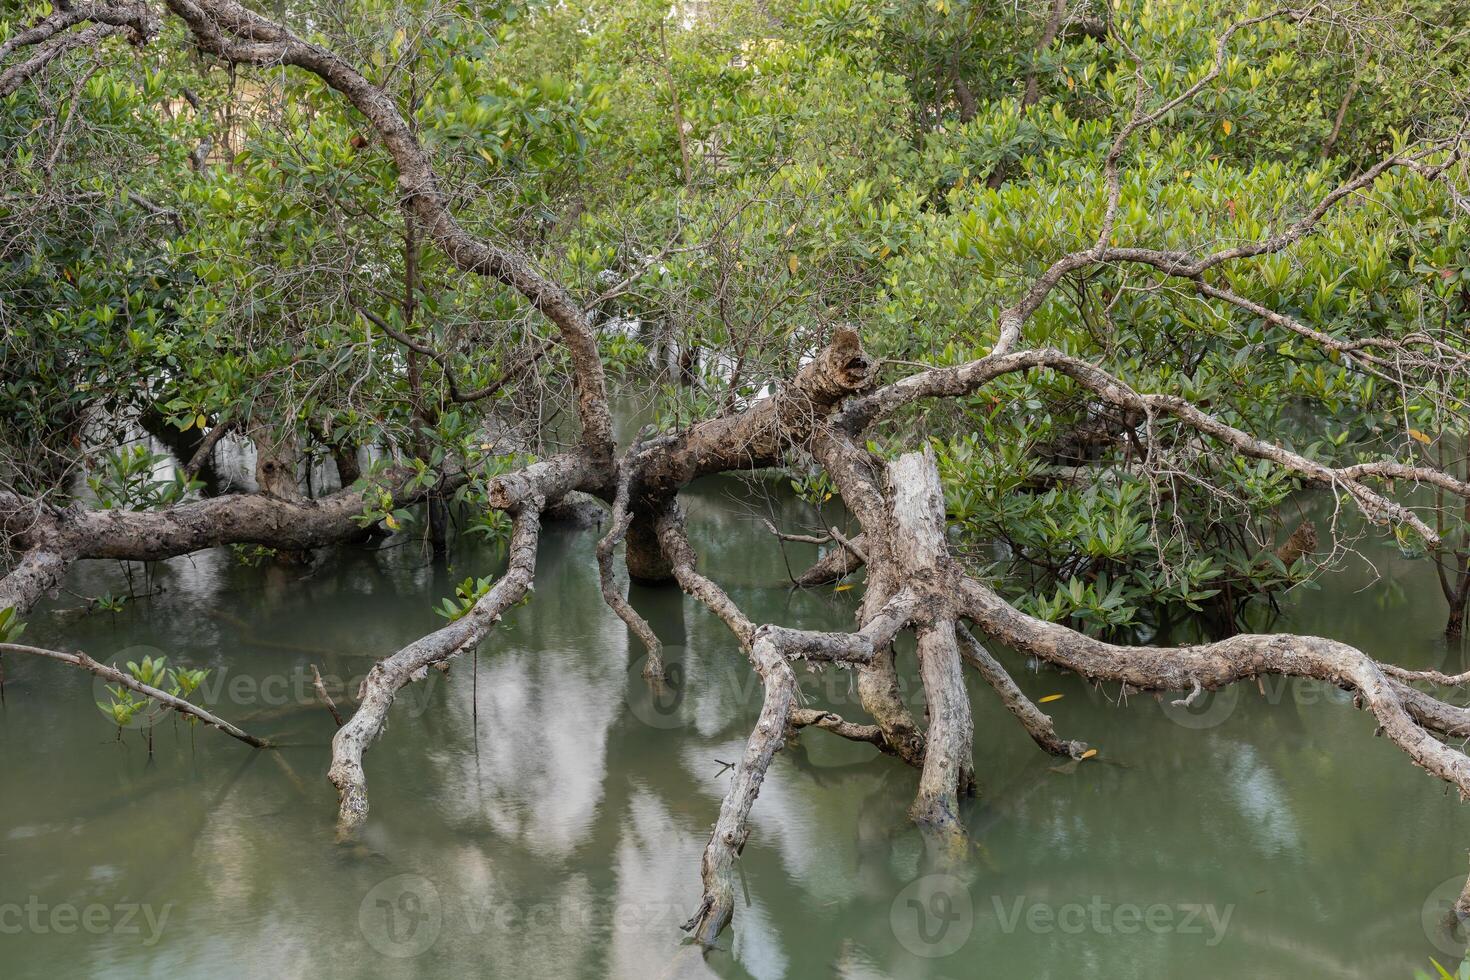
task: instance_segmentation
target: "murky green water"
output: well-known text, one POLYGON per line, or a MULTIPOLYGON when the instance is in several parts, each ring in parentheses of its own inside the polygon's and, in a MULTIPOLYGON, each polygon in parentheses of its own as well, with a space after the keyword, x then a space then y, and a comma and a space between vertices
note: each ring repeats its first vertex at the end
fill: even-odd
MULTIPOLYGON (((514 611, 480 656, 405 692, 367 763, 373 816, 360 847, 333 846, 334 792, 324 777, 333 722, 310 694, 310 664, 338 685, 355 682, 375 659, 439 624, 429 607, 466 575, 494 565, 494 554, 459 552, 448 570, 411 548, 334 553, 309 570, 243 567, 226 551, 173 561, 154 570, 163 593, 117 614, 75 615, 70 596, 33 615, 29 640, 127 660, 154 647, 187 664, 213 668, 208 701, 223 716, 291 744, 278 753, 256 753, 214 731, 162 722, 151 762, 137 731, 120 743, 95 707, 91 678, 54 663, 8 659, 0 736, 0 976, 29 976, 759 977, 1408 977, 1454 949, 1429 926, 1458 890, 1470 842, 1470 813, 1406 760, 1341 693, 1303 684, 1242 685, 1184 713, 1145 696, 1130 700, 1006 658, 1029 693, 1065 695, 1048 706, 1063 733, 1101 747, 1103 762, 1064 765, 1038 752, 985 688, 973 687, 981 797, 968 812, 976 854, 950 878, 934 874, 904 816, 916 776, 893 761, 816 731, 779 757, 756 808, 732 943, 703 960, 676 927, 695 905, 699 855, 725 786, 720 763, 737 758, 760 692, 727 630, 672 590, 635 590, 634 601, 670 645, 678 694, 653 703, 639 679, 640 651, 598 597, 589 531, 549 530, 533 602, 514 611)), ((1369 553, 1385 579, 1367 592, 1362 571, 1339 572, 1322 592, 1303 594, 1280 626, 1338 637, 1400 664, 1464 669, 1465 650, 1447 648, 1431 569, 1376 546, 1369 553)), ((756 619, 836 628, 849 622, 853 593, 790 594, 780 549, 758 525, 769 506, 730 481, 692 494, 691 531, 710 569, 756 619)), ((75 571, 68 587, 83 595, 123 589, 116 564, 94 563, 75 571)), ((843 673, 808 678, 814 701, 857 713, 843 673)), ((812 549, 787 546, 794 566, 812 549)))

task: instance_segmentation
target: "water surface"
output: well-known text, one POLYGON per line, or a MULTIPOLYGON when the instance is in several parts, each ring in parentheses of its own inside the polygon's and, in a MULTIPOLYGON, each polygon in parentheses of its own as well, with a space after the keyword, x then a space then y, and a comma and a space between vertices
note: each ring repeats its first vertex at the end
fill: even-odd
MULTIPOLYGON (((641 651, 598 597, 591 531, 548 528, 533 600, 511 612, 478 656, 406 690, 367 761, 372 816, 359 846, 333 845, 334 791, 325 778, 333 722, 309 690, 313 663, 339 691, 381 656, 442 623, 430 609, 464 577, 500 567, 495 549, 457 550, 446 567, 411 546, 333 551, 309 568, 247 567, 225 549, 153 566, 151 584, 164 590, 117 613, 83 614, 67 593, 33 615, 27 639, 121 661, 154 651, 212 671, 207 702, 221 715, 289 745, 276 753, 257 753, 217 732, 163 720, 150 759, 139 731, 116 734, 96 708, 93 679, 55 663, 8 658, 0 737, 0 974, 9 977, 815 977, 1405 977, 1454 951, 1431 923, 1458 890, 1470 842, 1470 812, 1409 762, 1342 693, 1312 684, 1240 684, 1187 711, 1005 659, 1030 695, 1064 695, 1047 706, 1062 733, 1100 747, 1099 761, 1063 764, 1037 750, 984 686, 972 683, 980 796, 966 813, 976 847, 959 867, 935 869, 905 817, 916 774, 868 749, 813 731, 778 757, 755 809, 733 934, 707 959, 682 943, 678 926, 696 904, 700 852, 759 702, 759 688, 727 628, 674 590, 634 589, 633 599, 668 644, 675 691, 655 701, 640 681, 641 651)), ((1370 545, 1379 580, 1356 564, 1291 601, 1278 627, 1333 636, 1403 665, 1465 669, 1465 650, 1440 636, 1444 613, 1430 566, 1370 545)), ((705 565, 755 619, 832 629, 849 625, 856 591, 791 593, 783 551, 758 523, 767 513, 793 527, 811 519, 798 501, 767 498, 734 481, 712 481, 690 495, 691 532, 705 565)), ((66 586, 79 596, 126 590, 118 564, 94 562, 76 568, 66 586)), ((807 677, 811 700, 861 718, 843 672, 807 677)), ((786 545, 792 568, 812 558, 811 547, 786 545)))

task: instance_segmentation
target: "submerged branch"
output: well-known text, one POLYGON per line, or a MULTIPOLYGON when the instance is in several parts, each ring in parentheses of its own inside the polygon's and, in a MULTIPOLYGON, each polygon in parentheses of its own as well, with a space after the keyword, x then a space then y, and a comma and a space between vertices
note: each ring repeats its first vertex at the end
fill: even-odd
POLYGON ((430 667, 474 647, 486 637, 505 611, 522 599, 532 587, 540 528, 540 506, 528 506, 515 515, 507 570, 500 580, 460 618, 376 663, 362 683, 357 711, 335 734, 328 778, 337 788, 339 796, 338 838, 348 838, 365 822, 368 811, 366 779, 362 764, 363 755, 385 728, 388 714, 400 689, 412 681, 424 679, 430 667))
POLYGON ((611 525, 607 534, 599 540, 595 548, 601 593, 605 602, 645 646, 646 660, 642 673, 645 678, 654 681, 663 678, 662 645, 651 626, 633 607, 616 583, 613 562, 613 556, 616 546, 625 536, 634 517, 628 508, 630 483, 632 475, 631 461, 636 457, 638 444, 637 440, 621 462, 612 510, 611 525))
POLYGON ((1078 758, 1089 748, 1085 742, 1062 739, 1056 733, 1052 719, 1042 711, 1026 696, 1001 664, 967 627, 960 625, 957 630, 963 657, 999 695, 1003 704, 1019 721, 1036 744, 1047 752, 1056 755, 1078 758))
POLYGON ((1270 674, 1321 680, 1355 692, 1375 717, 1382 732, 1422 768, 1458 788, 1462 799, 1470 799, 1470 758, 1436 739, 1419 719, 1445 709, 1442 717, 1462 712, 1388 677, 1380 664, 1348 644, 1319 637, 1282 634, 1266 635, 1244 634, 1200 646, 1161 648, 1114 645, 1021 613, 984 584, 968 578, 962 582, 965 611, 986 634, 1049 663, 1071 670, 1090 680, 1116 682, 1138 691, 1188 691, 1197 686, 1212 690, 1226 684, 1270 674))
POLYGON ((180 713, 191 716, 239 740, 257 748, 269 748, 271 743, 250 734, 204 709, 174 695, 138 681, 129 674, 99 662, 80 651, 73 653, 11 643, 0 643, 0 653, 22 654, 47 658, 72 665, 152 699, 180 713))

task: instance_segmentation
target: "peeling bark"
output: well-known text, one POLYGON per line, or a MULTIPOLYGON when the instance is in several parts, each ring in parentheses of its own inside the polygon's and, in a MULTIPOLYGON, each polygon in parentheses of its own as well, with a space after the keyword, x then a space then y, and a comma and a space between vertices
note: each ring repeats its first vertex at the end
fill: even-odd
MULTIPOLYGON (((889 504, 888 539, 885 558, 892 563, 895 576, 925 599, 925 609, 916 617, 917 653, 929 718, 918 794, 909 812, 917 824, 936 835, 942 848, 954 854, 963 847, 966 837, 959 815, 959 799, 974 792, 973 726, 951 608, 952 576, 945 537, 945 508, 934 452, 927 447, 922 453, 908 453, 888 464, 886 474, 889 504)), ((866 527, 870 541, 880 532, 866 527)))
POLYGON ((38 547, 24 553, 18 562, 4 578, 0 578, 0 609, 15 608, 18 614, 23 614, 43 597, 61 585, 70 562, 63 554, 38 547))
POLYGON ((973 726, 968 698, 964 686, 953 619, 945 619, 918 627, 918 658, 928 706, 929 721, 924 762, 917 796, 910 809, 911 817, 921 828, 934 832, 943 846, 952 853, 962 852, 967 839, 959 814, 959 799, 973 792, 974 780, 972 756, 973 726))
POLYGON ((835 331, 829 343, 781 389, 740 413, 720 416, 692 425, 650 452, 637 473, 632 504, 633 521, 628 534, 627 562, 630 574, 640 582, 665 581, 674 574, 671 562, 654 547, 660 538, 655 525, 667 501, 683 486, 703 475, 781 465, 791 449, 804 446, 820 422, 837 410, 846 398, 869 387, 877 373, 877 361, 866 354, 855 331, 844 328, 835 331))

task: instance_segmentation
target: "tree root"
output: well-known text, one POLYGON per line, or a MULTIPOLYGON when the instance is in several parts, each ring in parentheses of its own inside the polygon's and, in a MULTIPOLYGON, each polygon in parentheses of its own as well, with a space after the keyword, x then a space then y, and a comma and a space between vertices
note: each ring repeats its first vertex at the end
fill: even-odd
POLYGON ((625 536, 634 518, 628 508, 631 479, 634 471, 631 463, 637 456, 640 442, 636 440, 619 465, 619 474, 612 511, 611 527, 608 532, 597 544, 595 549, 601 593, 604 601, 642 642, 647 652, 642 675, 651 682, 660 682, 664 675, 661 653, 662 645, 650 624, 634 609, 615 581, 613 555, 617 545, 625 536))

